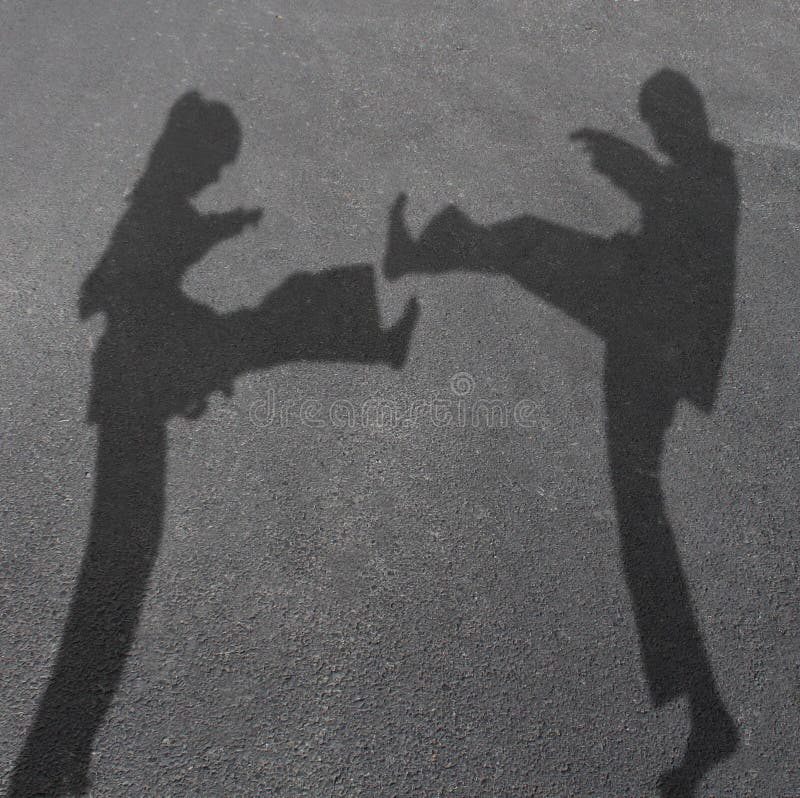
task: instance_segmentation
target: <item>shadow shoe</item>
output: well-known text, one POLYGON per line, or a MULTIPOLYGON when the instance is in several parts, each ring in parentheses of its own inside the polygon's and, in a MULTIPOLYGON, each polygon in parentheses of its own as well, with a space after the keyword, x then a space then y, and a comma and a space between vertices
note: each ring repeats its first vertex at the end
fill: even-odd
POLYGON ((730 757, 738 749, 739 737, 737 727, 721 703, 715 703, 711 706, 696 712, 692 720, 692 727, 683 760, 680 765, 662 774, 658 781, 659 795, 663 798, 695 798, 698 786, 708 772, 717 764, 730 757))
POLYGON ((5 794, 5 798, 83 798, 91 795, 91 782, 88 776, 88 764, 75 759, 70 758, 70 752, 60 750, 46 752, 36 763, 19 763, 13 773, 9 789, 5 794))
POLYGON ((404 213, 407 197, 406 193, 399 193, 389 213, 389 224, 386 250, 382 270, 385 277, 388 281, 393 281, 414 270, 414 266, 418 257, 416 244, 409 234, 405 224, 404 213))
POLYGON ((405 363, 410 346, 411 338, 420 312, 419 303, 416 298, 412 298, 408 302, 400 320, 385 333, 385 345, 386 349, 385 360, 394 369, 400 369, 405 363))

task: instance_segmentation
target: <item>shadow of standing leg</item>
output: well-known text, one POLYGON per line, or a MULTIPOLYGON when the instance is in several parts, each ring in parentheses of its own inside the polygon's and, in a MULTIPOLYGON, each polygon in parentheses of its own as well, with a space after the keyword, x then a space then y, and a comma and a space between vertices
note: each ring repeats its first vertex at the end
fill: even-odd
POLYGON ((89 541, 87 545, 53 673, 12 776, 9 797, 82 794, 88 786, 88 769, 94 740, 116 691, 137 627, 149 577, 158 552, 163 522, 166 443, 164 425, 144 419, 102 424, 99 431, 96 486, 89 541))
POLYGON ((660 481, 660 463, 665 435, 670 426, 674 410, 667 386, 648 385, 646 389, 637 390, 644 382, 636 376, 657 371, 656 362, 632 364, 625 358, 617 364, 612 353, 606 371, 607 437, 610 470, 618 519, 623 570, 631 599, 639 637, 642 660, 653 703, 658 708, 684 695, 689 699, 691 729, 682 765, 661 775, 659 785, 664 798, 690 798, 709 769, 735 752, 739 735, 716 689, 714 676, 697 623, 674 535, 668 521, 660 481))

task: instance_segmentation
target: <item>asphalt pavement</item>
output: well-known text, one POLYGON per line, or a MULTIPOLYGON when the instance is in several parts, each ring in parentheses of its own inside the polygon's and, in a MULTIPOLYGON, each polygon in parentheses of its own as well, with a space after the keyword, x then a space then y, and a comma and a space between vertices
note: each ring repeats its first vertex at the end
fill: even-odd
POLYGON ((800 118, 797 9, 791 2, 405 2, 6 2, 0 2, 0 378, 3 385, 0 481, 0 792, 7 796, 468 796, 789 798, 800 795, 799 410, 800 118))

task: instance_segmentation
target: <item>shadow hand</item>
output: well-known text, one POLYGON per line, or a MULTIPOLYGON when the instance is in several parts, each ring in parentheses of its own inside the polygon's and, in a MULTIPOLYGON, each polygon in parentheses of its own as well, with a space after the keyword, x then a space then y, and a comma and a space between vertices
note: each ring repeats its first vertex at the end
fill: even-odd
POLYGON ((245 209, 240 207, 235 209, 227 214, 233 224, 238 226, 240 231, 246 226, 250 226, 257 227, 263 216, 263 208, 259 208, 245 209))
POLYGON ((241 207, 221 214, 209 214, 206 218, 215 237, 224 238, 232 237, 241 233, 246 226, 257 226, 263 215, 263 208, 245 209, 241 207))
POLYGON ((624 152, 627 147, 625 143, 611 134, 591 128, 582 128, 570 134, 570 140, 582 143, 585 151, 590 155, 593 168, 599 172, 606 174, 613 170, 616 164, 625 157, 624 152))

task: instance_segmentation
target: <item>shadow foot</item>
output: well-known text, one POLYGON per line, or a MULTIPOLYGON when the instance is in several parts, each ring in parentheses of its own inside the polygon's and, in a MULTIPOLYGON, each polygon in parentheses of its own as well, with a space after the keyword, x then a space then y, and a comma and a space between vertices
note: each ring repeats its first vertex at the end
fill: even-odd
POLYGON ((387 362, 395 369, 400 369, 406 361, 414 328, 420 312, 419 302, 415 297, 408 301, 402 317, 386 334, 387 338, 386 342, 388 353, 387 362))
POLYGON ((388 281, 395 281, 413 269, 417 254, 416 244, 408 233, 404 219, 404 212, 408 196, 404 193, 399 193, 389 213, 389 228, 386 254, 383 264, 383 274, 388 281))
POLYGON ((721 704, 695 714, 684 758, 680 765, 662 774, 658 782, 660 798, 693 798, 695 791, 707 772, 713 767, 731 756, 738 748, 739 736, 735 723, 721 704))
POLYGON ((17 771, 5 798, 83 798, 91 794, 91 784, 83 772, 74 772, 77 770, 67 765, 59 772, 57 767, 46 767, 34 773, 17 771))

